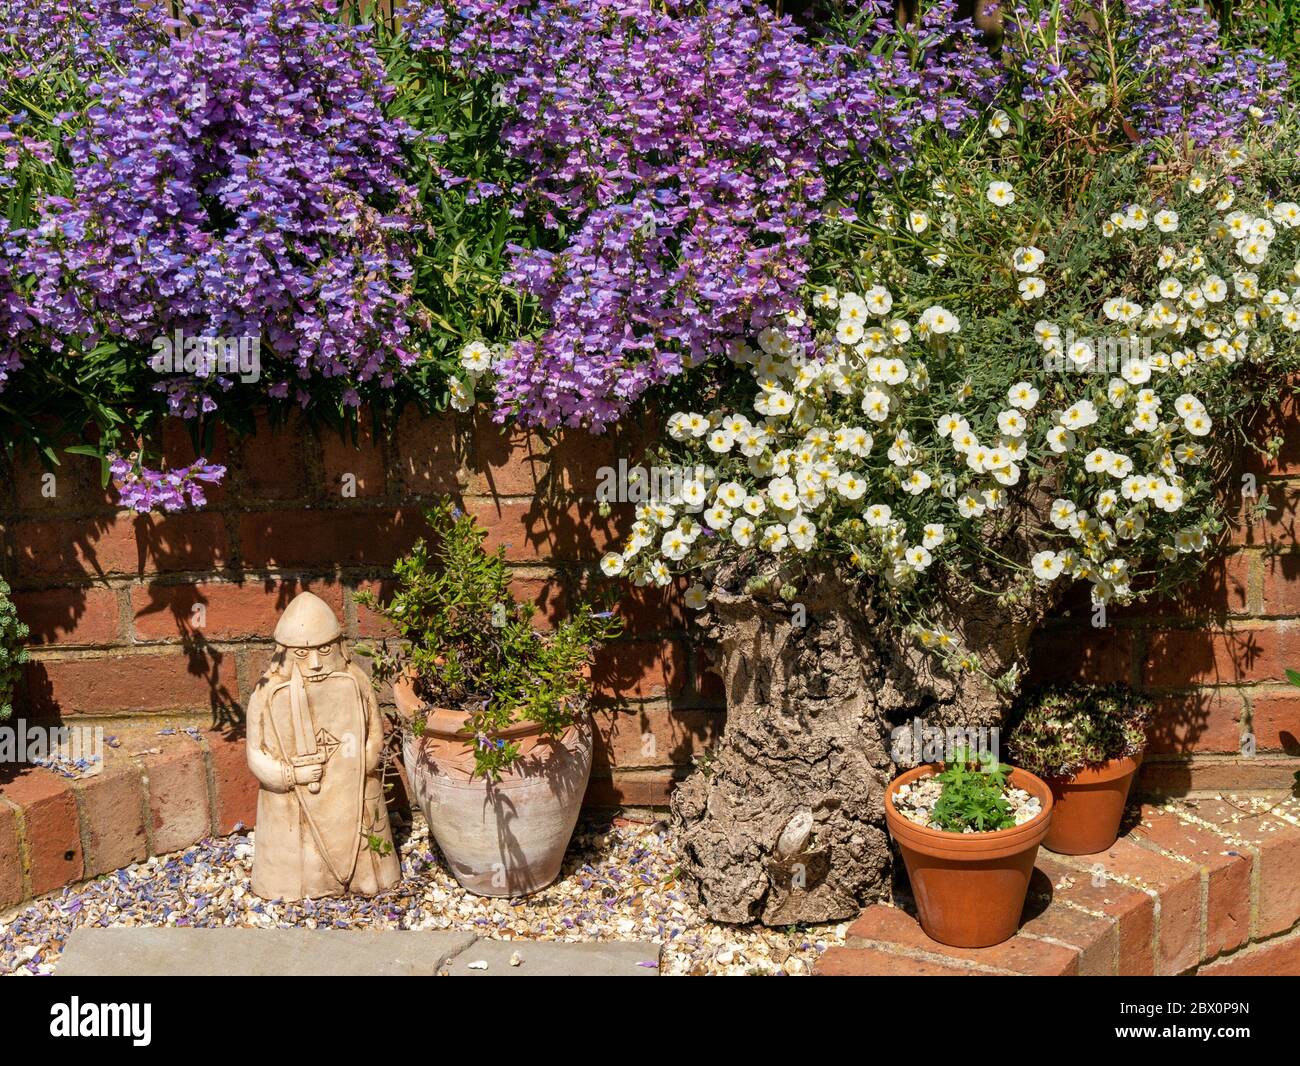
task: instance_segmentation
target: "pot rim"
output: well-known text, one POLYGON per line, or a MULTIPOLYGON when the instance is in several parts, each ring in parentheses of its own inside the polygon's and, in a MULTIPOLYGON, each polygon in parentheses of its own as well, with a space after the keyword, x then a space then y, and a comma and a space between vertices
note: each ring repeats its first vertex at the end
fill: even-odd
POLYGON ((910 769, 896 778, 886 787, 884 801, 887 825, 894 839, 908 838, 908 844, 936 851, 951 852, 978 852, 982 858, 990 851, 1010 853, 1037 845, 1046 834, 1055 802, 1050 786, 1040 777, 1018 767, 1013 767, 1009 779, 1011 784, 1024 789, 1039 799, 1042 808, 1037 816, 1027 822, 1006 829, 971 833, 957 833, 923 827, 902 815, 894 805, 894 795, 901 786, 937 773, 942 764, 926 763, 910 769))
POLYGON ((1132 755, 1115 757, 1095 766, 1086 766, 1072 775, 1064 776, 1045 776, 1041 778, 1051 786, 1077 785, 1084 787, 1107 783, 1136 772, 1142 762, 1145 748, 1132 755))
MULTIPOLYGON (((426 722, 423 736, 436 736, 444 739, 459 740, 467 744, 473 744, 474 735, 465 724, 470 715, 469 711, 432 705, 416 696, 412 676, 408 671, 391 681, 397 704, 405 702, 412 705, 412 710, 419 709, 426 712, 426 722), (404 698, 399 699, 397 695, 399 687, 404 698)), ((543 735, 543 727, 540 723, 525 719, 517 721, 503 729, 490 731, 487 735, 494 738, 513 739, 543 735)), ((574 714, 574 719, 559 736, 568 736, 574 728, 580 728, 587 715, 588 711, 584 709, 574 714)))

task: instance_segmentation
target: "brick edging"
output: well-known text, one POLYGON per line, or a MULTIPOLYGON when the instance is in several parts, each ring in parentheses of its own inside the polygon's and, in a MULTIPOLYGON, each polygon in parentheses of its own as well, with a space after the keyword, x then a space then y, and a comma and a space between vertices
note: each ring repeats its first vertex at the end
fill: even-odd
POLYGON ((1049 975, 1300 974, 1300 801, 1288 800, 1267 811, 1257 800, 1245 807, 1223 799, 1198 799, 1130 807, 1127 830, 1109 851, 1089 856, 1060 856, 1040 849, 1022 928, 1010 941, 985 949, 956 949, 932 941, 906 909, 882 903, 867 907, 849 929, 845 946, 828 949, 814 971, 823 975, 1049 975))

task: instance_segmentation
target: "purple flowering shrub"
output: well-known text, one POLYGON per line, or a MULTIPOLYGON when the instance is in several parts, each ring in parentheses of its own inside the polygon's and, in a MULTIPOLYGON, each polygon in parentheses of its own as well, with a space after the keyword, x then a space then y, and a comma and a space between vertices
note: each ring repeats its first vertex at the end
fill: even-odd
MULTIPOLYGON (((594 0, 546 0, 536 4, 471 0, 454 13, 432 4, 413 33, 416 43, 500 78, 500 96, 515 112, 502 134, 513 155, 526 164, 527 177, 514 191, 514 211, 535 213, 555 238, 551 246, 519 248, 505 281, 536 299, 547 322, 541 333, 516 342, 495 364, 498 418, 511 413, 526 423, 607 426, 647 389, 721 353, 739 330, 792 308, 808 270, 805 252, 814 226, 827 210, 833 170, 851 160, 866 160, 872 176, 906 162, 922 127, 954 128, 974 114, 998 82, 994 62, 973 44, 947 4, 936 6, 914 32, 894 33, 899 47, 884 50, 812 41, 791 20, 743 0, 713 3, 594 0)), ((883 15, 888 4, 863 5, 883 15)))
MULTIPOLYGON (((194 337, 258 337, 270 359, 262 386, 268 396, 307 402, 322 390, 347 406, 358 406, 361 386, 388 383, 409 364, 406 280, 412 271, 402 245, 414 194, 403 177, 402 126, 386 120, 383 69, 360 30, 320 17, 308 0, 206 0, 191 7, 193 30, 132 58, 125 72, 106 74, 95 88, 87 123, 69 146, 75 182, 72 196, 48 198, 29 262, 39 279, 32 301, 35 314, 64 337, 104 333, 142 344, 177 330, 194 337)), ((231 374, 218 375, 166 389, 172 412, 189 417, 217 407, 216 392, 232 387, 231 374)))
MULTIPOLYGON (((17 77, 4 92, 21 104, 28 87, 67 89, 68 71, 83 105, 67 134, 57 121, 46 125, 48 180, 8 190, 27 223, 8 232, 0 277, 6 370, 33 359, 21 350, 37 346, 46 371, 95 390, 95 397, 132 403, 131 418, 99 417, 101 439, 110 450, 165 414, 200 420, 218 409, 229 425, 248 427, 256 403, 281 400, 345 411, 393 384, 417 358, 407 339, 419 317, 410 306, 410 231, 417 198, 406 178, 406 126, 385 114, 391 91, 366 29, 333 18, 335 5, 299 0, 201 0, 187 9, 188 29, 175 35, 154 11, 143 21, 132 5, 105 0, 83 13, 64 7, 27 56, 18 52, 33 14, 5 2, 6 65, 17 77), (245 358, 238 366, 198 355, 237 349, 245 358), (158 342, 181 342, 160 358, 158 342)), ((123 490, 127 504, 178 499, 178 486, 195 484, 194 471, 149 470, 138 457, 126 478, 114 456, 114 479, 143 490, 123 490)), ((35 379, 30 397, 13 397, 16 408, 42 408, 35 379)), ((221 469, 204 465, 202 480, 215 480, 221 469)))
POLYGON ((1071 111, 1070 127, 1082 125, 1088 112, 1101 134, 1131 142, 1185 137, 1199 147, 1237 136, 1257 119, 1269 125, 1281 105, 1286 84, 1286 63, 1269 58, 1256 47, 1228 47, 1221 39, 1218 23, 1203 5, 1165 0, 1061 0, 1010 5, 1003 18, 1006 34, 1004 50, 1014 90, 1025 105, 1037 105, 1049 114, 1071 111))

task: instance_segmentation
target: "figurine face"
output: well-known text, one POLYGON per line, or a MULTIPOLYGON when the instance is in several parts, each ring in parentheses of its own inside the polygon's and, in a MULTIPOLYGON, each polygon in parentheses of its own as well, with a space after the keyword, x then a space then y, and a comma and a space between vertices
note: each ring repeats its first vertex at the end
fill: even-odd
POLYGON ((334 641, 317 647, 309 648, 289 648, 284 650, 284 661, 286 669, 296 664, 306 681, 321 680, 331 673, 347 670, 347 663, 340 641, 334 641))

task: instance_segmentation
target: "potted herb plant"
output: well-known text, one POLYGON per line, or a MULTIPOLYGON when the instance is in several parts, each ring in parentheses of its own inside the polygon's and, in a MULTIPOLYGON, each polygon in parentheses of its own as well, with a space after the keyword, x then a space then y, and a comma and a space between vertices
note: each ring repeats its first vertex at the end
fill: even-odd
POLYGON ((1130 787, 1141 760, 1152 710, 1149 700, 1125 686, 1097 687, 1069 686, 1037 690, 1026 697, 1009 738, 1009 750, 1018 764, 1047 780, 1057 807, 1044 845, 1050 850, 1064 854, 1093 854, 1109 848, 1115 841, 1130 787))
POLYGON ((1007 940, 1017 930, 1039 844, 1043 841, 1053 818, 1053 797, 1048 785, 1032 773, 1003 764, 990 754, 957 749, 943 765, 926 764, 907 771, 891 783, 884 798, 888 831, 902 854, 923 930, 936 941, 957 947, 985 947, 1007 940))
POLYGON ((546 634, 532 625, 533 605, 514 600, 503 550, 484 551, 484 532, 472 518, 444 501, 427 512, 432 543, 422 540, 395 566, 398 592, 384 605, 369 593, 358 593, 358 602, 380 612, 396 629, 403 644, 364 650, 374 658, 376 682, 391 680, 401 728, 403 757, 408 779, 432 832, 461 886, 481 896, 518 896, 541 889, 555 879, 574 828, 591 768, 592 731, 587 711, 590 692, 589 661, 593 648, 622 629, 620 620, 585 603, 546 634))

